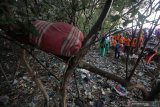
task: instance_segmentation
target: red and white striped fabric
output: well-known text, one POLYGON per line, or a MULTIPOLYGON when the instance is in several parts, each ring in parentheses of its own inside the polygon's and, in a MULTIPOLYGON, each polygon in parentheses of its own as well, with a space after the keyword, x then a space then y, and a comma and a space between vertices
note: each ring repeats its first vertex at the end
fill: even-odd
POLYGON ((42 50, 49 53, 56 54, 54 55, 70 56, 74 55, 78 53, 82 45, 83 37, 83 33, 77 28, 69 24, 61 22, 54 23, 38 20, 36 21, 34 21, 33 24, 36 28, 39 33, 39 36, 37 37, 30 35, 30 42, 35 45, 36 45, 42 50))

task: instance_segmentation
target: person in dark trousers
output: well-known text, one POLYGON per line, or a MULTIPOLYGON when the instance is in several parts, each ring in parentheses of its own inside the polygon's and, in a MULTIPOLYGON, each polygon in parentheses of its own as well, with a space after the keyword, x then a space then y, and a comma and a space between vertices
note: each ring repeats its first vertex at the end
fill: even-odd
POLYGON ((115 59, 119 59, 120 55, 120 45, 118 40, 115 47, 115 59))

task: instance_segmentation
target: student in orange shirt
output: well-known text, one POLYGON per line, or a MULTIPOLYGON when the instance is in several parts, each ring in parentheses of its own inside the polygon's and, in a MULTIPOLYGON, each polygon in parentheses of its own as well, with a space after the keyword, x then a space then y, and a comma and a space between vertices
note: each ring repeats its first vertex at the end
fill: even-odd
POLYGON ((112 49, 114 49, 116 45, 116 43, 117 43, 115 39, 112 39, 112 49))
POLYGON ((137 42, 137 38, 133 38, 131 45, 132 45, 131 52, 131 54, 133 54, 136 47, 137 42))
POLYGON ((144 41, 144 38, 141 34, 140 36, 140 41, 138 42, 140 42, 139 46, 140 46, 141 49, 144 41))
POLYGON ((132 42, 132 47, 135 48, 136 48, 137 40, 137 38, 134 38, 132 42))
POLYGON ((112 35, 114 36, 111 36, 111 43, 114 39, 115 41, 116 36, 112 35))
POLYGON ((124 39, 126 40, 124 41, 125 43, 124 52, 128 53, 129 52, 130 42, 130 38, 128 37, 124 39))
POLYGON ((115 37, 115 40, 118 41, 119 41, 119 40, 121 36, 119 32, 115 37))
POLYGON ((123 47, 124 41, 124 37, 122 36, 121 35, 119 39, 120 47, 123 47))

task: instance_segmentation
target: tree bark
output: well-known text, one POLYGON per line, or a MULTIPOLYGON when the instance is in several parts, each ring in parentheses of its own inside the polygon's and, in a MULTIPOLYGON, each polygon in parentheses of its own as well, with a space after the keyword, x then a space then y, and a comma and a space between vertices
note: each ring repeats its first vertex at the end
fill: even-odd
POLYGON ((64 78, 61 88, 62 86, 61 90, 62 94, 61 92, 62 96, 62 98, 61 107, 67 107, 67 99, 66 101, 67 97, 67 88, 69 80, 70 77, 73 71, 73 67, 69 66, 67 69, 67 70, 64 75, 64 78))

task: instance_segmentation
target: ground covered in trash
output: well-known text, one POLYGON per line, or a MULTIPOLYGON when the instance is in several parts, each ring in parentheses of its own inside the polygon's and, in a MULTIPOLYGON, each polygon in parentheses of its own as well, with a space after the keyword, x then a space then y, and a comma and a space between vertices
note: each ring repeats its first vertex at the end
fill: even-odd
MULTIPOLYGON (((43 97, 40 91, 32 80, 29 76, 27 72, 27 68, 22 64, 18 63, 18 51, 14 51, 19 49, 19 47, 16 49, 14 45, 6 45, 7 43, 0 46, 3 51, 0 58, 1 62, 0 71, 1 69, 0 88, 1 95, 0 100, 0 104, 4 104, 7 107, 44 107, 44 102, 43 97)), ((130 90, 126 90, 127 94, 123 96, 116 92, 116 91, 113 87, 113 82, 115 85, 115 82, 108 79, 92 73, 86 70, 82 69, 76 69, 70 81, 68 91, 68 107, 78 107, 82 105, 82 102, 85 102, 86 107, 116 107, 125 106, 131 101, 142 101, 142 94, 139 90, 135 89, 130 90)), ((58 103, 60 96, 60 81, 58 81, 63 79, 62 75, 65 71, 67 67, 65 63, 51 55, 49 55, 39 50, 35 50, 34 55, 50 72, 46 71, 44 67, 43 67, 30 55, 27 56, 27 60, 35 72, 43 83, 47 91, 50 98, 52 107, 58 107, 58 103), (55 75, 59 80, 55 79, 55 75)), ((125 77, 125 63, 121 59, 116 61, 113 57, 113 52, 109 52, 111 53, 105 57, 100 57, 98 48, 92 47, 91 51, 85 56, 84 60, 88 63, 97 67, 107 72, 112 73, 121 77, 125 77)), ((136 71, 137 71, 132 80, 135 82, 144 84, 147 91, 149 91, 151 86, 151 77, 146 74, 144 69, 139 65, 136 71)), ((128 65, 130 69, 132 66, 132 63, 128 65)))

